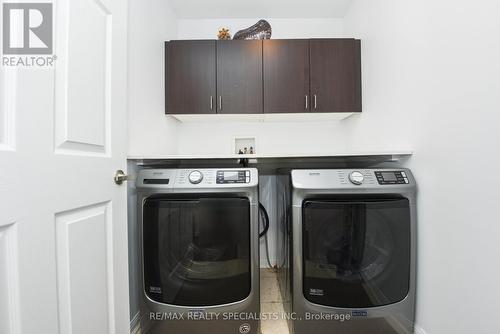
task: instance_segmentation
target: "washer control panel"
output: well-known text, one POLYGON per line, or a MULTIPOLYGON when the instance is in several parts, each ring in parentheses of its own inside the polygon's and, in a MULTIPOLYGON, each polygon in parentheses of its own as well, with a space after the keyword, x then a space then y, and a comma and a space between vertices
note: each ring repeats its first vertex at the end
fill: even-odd
POLYGON ((375 175, 379 184, 382 185, 408 184, 409 184, 409 180, 406 173, 403 171, 375 171, 375 175))
POLYGON ((216 183, 219 184, 225 184, 250 183, 251 177, 250 170, 218 170, 216 176, 216 183))
POLYGON ((222 168, 218 169, 198 168, 196 169, 143 169, 138 172, 136 184, 138 188, 186 189, 202 189, 237 188, 243 188, 254 187, 258 185, 258 171, 254 168, 222 168))

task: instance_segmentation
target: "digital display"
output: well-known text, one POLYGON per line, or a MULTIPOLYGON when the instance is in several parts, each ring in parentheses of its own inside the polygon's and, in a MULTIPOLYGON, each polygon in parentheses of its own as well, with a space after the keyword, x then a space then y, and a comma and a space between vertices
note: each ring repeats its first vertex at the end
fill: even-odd
POLYGON ((396 177, 395 173, 391 172, 383 172, 381 173, 384 181, 397 181, 397 177, 396 177))
POLYGON ((169 184, 169 179, 144 179, 143 182, 145 184, 169 184))
POLYGON ((382 172, 380 171, 376 171, 375 174, 379 184, 384 185, 408 184, 410 183, 410 182, 405 171, 386 171, 382 172))
POLYGON ((224 172, 224 180, 229 181, 238 181, 238 172, 224 172))

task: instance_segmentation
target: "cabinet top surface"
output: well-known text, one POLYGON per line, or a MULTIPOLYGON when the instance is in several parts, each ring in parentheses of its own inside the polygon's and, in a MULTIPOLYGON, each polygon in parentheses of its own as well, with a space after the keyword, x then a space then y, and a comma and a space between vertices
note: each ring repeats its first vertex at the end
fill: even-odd
POLYGON ((242 40, 240 39, 235 40, 233 39, 228 40, 210 39, 180 39, 168 40, 165 42, 183 42, 206 41, 229 42, 244 42, 267 41, 294 41, 294 40, 298 41, 302 40, 307 41, 311 40, 312 41, 335 41, 346 40, 344 41, 353 40, 361 40, 356 38, 273 38, 271 39, 265 39, 261 40, 253 39, 242 40))

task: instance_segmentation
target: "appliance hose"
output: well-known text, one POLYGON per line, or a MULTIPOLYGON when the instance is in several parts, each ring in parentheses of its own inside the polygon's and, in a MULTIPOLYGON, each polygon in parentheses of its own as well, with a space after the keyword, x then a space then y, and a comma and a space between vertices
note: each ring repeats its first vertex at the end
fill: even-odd
POLYGON ((259 234, 259 238, 262 238, 264 235, 265 244, 265 248, 267 264, 268 264, 269 268, 273 268, 273 267, 270 260, 269 251, 268 237, 267 233, 269 229, 269 217, 267 211, 263 205, 259 202, 259 222, 262 221, 264 225, 264 230, 259 234))
MULTIPOLYGON (((264 221, 263 219, 264 225, 264 230, 259 234, 259 238, 261 238, 265 235, 266 235, 269 229, 269 217, 267 211, 263 205, 259 201, 259 217, 264 217, 264 221)), ((260 219, 259 220, 260 222, 260 219)))

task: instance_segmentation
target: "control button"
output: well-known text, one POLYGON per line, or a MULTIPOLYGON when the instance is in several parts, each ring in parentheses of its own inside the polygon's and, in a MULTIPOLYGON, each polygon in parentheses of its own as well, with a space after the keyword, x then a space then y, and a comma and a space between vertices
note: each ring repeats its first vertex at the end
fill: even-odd
POLYGON ((405 177, 404 180, 407 185, 409 182, 408 178, 405 177))
POLYGON ((203 175, 200 171, 194 170, 196 171, 192 171, 189 175, 189 179, 190 183, 195 184, 199 184, 203 179, 203 175))
POLYGON ((248 176, 250 176, 250 171, 245 171, 246 176, 250 177, 248 176))
POLYGON ((246 183, 250 183, 250 178, 248 175, 246 178, 246 183))
POLYGON ((363 183, 364 179, 364 177, 362 173, 358 171, 355 171, 349 174, 349 179, 351 182, 352 183, 356 185, 360 185, 363 183))
POLYGON ((405 179, 407 176, 405 172, 401 172, 401 174, 405 179))

